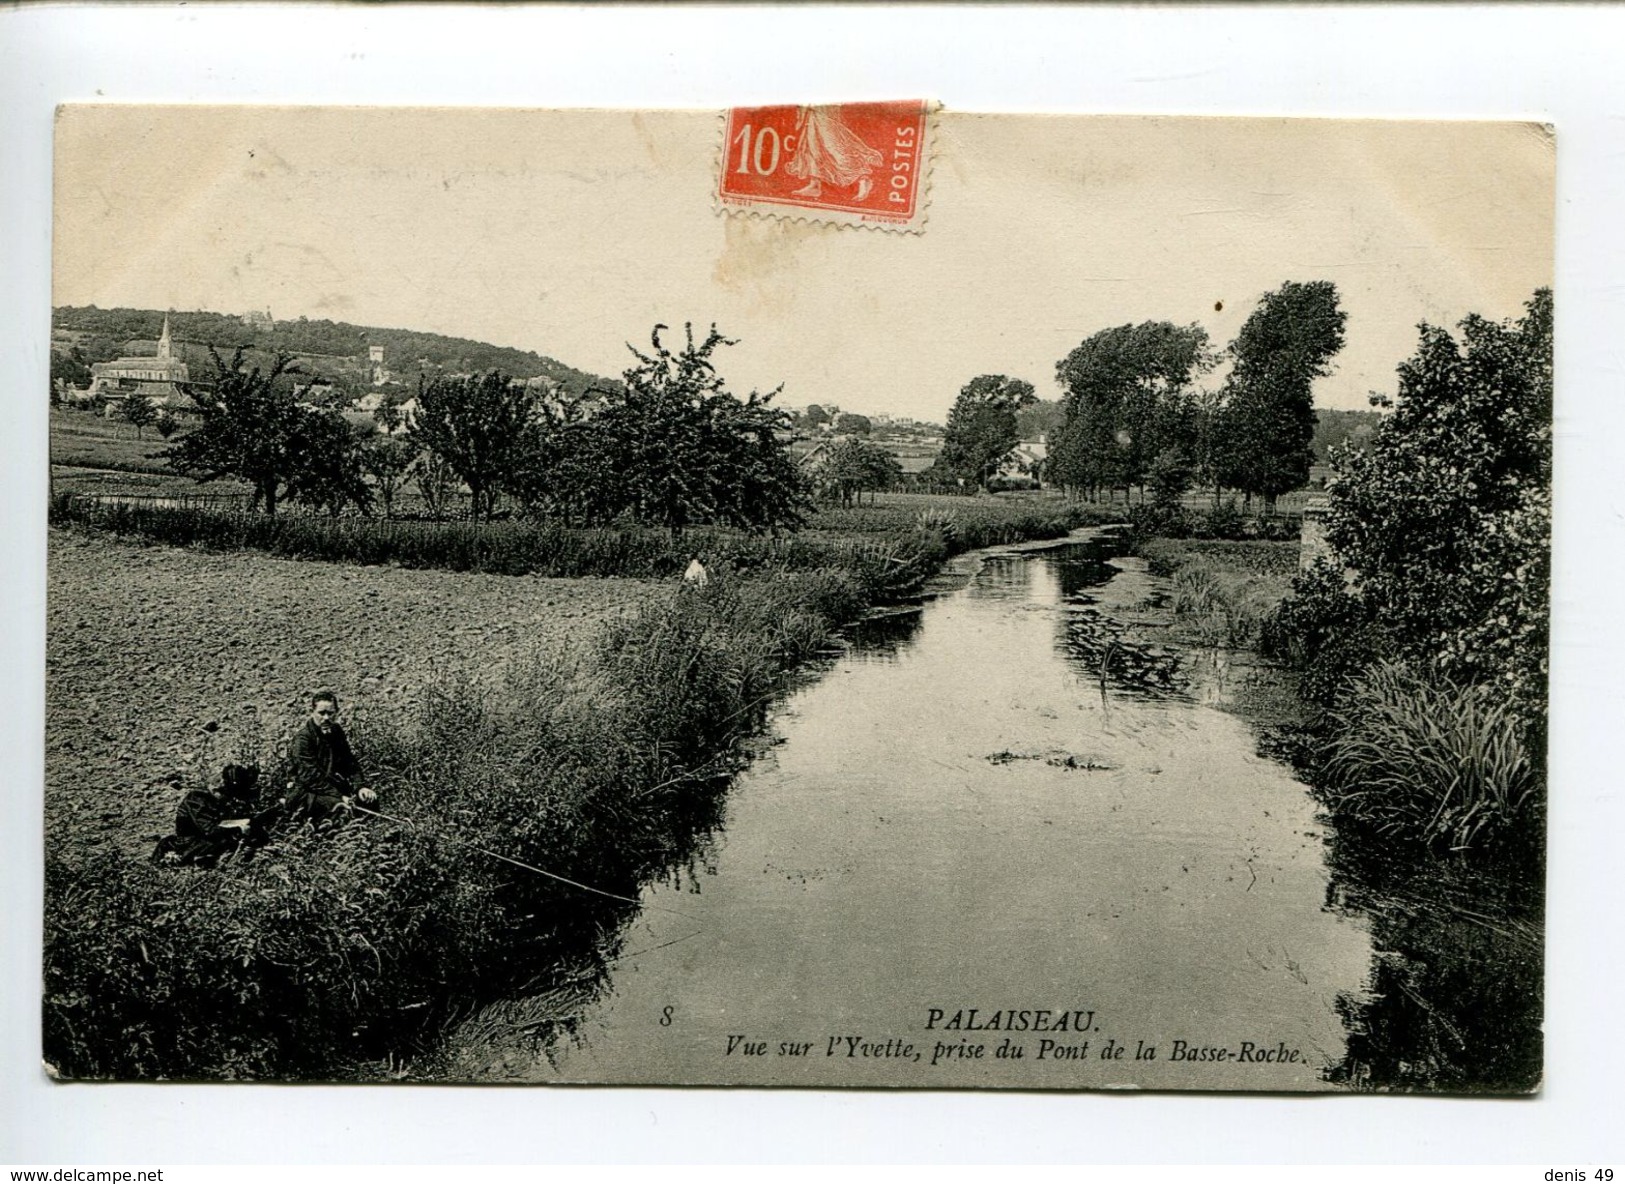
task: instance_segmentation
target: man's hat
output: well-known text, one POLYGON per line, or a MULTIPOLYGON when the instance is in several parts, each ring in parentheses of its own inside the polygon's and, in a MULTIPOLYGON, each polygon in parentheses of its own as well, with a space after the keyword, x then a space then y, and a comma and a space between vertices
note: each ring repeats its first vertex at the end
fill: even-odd
POLYGON ((258 765, 242 765, 234 763, 228 763, 223 767, 221 777, 223 793, 227 796, 237 798, 248 798, 252 795, 260 773, 258 765))

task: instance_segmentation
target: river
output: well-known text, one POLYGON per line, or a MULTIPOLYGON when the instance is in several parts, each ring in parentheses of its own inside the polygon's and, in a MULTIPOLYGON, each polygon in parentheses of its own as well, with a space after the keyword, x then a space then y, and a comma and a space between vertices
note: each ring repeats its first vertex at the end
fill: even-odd
POLYGON ((696 874, 649 886, 601 981, 550 1042, 505 1050, 477 1076, 536 1081, 753 1085, 1320 1090, 1346 1050, 1339 1001, 1360 1000, 1372 963, 1372 937, 1360 917, 1328 906, 1327 842, 1306 789, 1286 768, 1260 757, 1246 721, 1213 705, 1223 692, 1221 663, 1186 655, 1180 676, 1149 689, 1102 672, 1077 630, 1134 618, 1154 585, 1136 559, 1106 560, 1111 544, 1099 538, 971 555, 969 581, 910 615, 858 630, 849 648, 787 696, 773 717, 773 742, 735 784, 696 874))

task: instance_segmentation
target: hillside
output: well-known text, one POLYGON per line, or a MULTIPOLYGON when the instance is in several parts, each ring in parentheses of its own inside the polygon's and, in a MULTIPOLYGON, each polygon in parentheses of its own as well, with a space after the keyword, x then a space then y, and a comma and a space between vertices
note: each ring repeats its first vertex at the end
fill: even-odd
MULTIPOLYGON (((538 353, 466 339, 410 330, 370 327, 322 319, 249 323, 237 316, 204 311, 168 312, 177 351, 189 364, 208 363, 207 352, 210 345, 226 354, 240 345, 266 355, 282 352, 301 356, 305 372, 337 379, 349 371, 366 371, 369 346, 383 346, 386 364, 395 380, 411 387, 421 372, 477 373, 496 369, 521 378, 543 376, 553 379, 570 395, 612 382, 538 353)), ((69 339, 85 363, 102 362, 121 355, 129 341, 156 342, 166 314, 163 310, 61 306, 53 310, 53 335, 69 339)))

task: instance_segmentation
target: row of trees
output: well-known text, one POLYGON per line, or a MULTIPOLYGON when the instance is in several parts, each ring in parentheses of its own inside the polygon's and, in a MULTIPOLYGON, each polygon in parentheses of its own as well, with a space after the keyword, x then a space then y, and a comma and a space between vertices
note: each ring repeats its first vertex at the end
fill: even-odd
POLYGON ((265 369, 248 363, 240 349, 228 364, 214 353, 218 382, 199 402, 199 423, 163 454, 172 468, 202 482, 232 475, 253 485, 256 504, 271 514, 288 498, 338 513, 350 505, 369 512, 379 502, 387 515, 406 482, 414 480, 431 514, 444 513, 458 487, 466 488, 473 516, 490 520, 505 499, 521 511, 557 517, 571 524, 594 525, 626 517, 676 530, 706 522, 764 531, 797 524, 808 505, 805 477, 778 440, 790 417, 771 405, 775 392, 738 398, 728 391, 712 360, 719 347, 732 344, 713 327, 698 343, 690 325, 682 349, 667 348, 659 325, 620 386, 563 399, 547 397, 500 372, 422 381, 411 412, 386 404, 377 413, 378 429, 354 427, 339 411, 301 404, 294 396, 286 356, 265 369))
POLYGON ((1330 362, 1343 346, 1346 317, 1331 281, 1289 282, 1264 296, 1235 339, 1222 352, 1214 350, 1202 326, 1154 322, 1117 326, 1091 335, 1057 364, 1057 379, 1063 390, 1064 419, 1049 456, 1048 475, 1057 484, 1095 497, 1108 490, 1150 487, 1159 498, 1175 500, 1195 483, 1260 496, 1270 508, 1278 496, 1308 483, 1316 424, 1311 383, 1330 373, 1330 362), (1196 381, 1227 360, 1230 371, 1216 389, 1199 388, 1196 381))
POLYGON ((903 469, 897 458, 886 449, 862 439, 848 438, 834 444, 814 477, 815 490, 827 500, 847 507, 860 500, 862 493, 891 489, 903 480, 903 469))
POLYGON ((1343 346, 1344 314, 1333 283, 1286 283, 1263 299, 1225 350, 1215 350, 1202 326, 1150 321, 1104 329, 1085 340, 1055 366, 1062 397, 1059 407, 1039 402, 1031 383, 999 374, 982 374, 965 384, 949 415, 942 451, 930 475, 938 481, 987 486, 1023 436, 1041 428, 1051 439, 1045 474, 1052 483, 1093 498, 1111 490, 1150 489, 1158 499, 1175 502, 1196 483, 1258 496, 1271 508, 1278 496, 1308 483, 1316 426, 1312 382, 1330 372, 1331 360, 1343 346), (1230 369, 1217 388, 1200 388, 1197 381, 1228 360, 1230 369))
POLYGON ((1063 396, 1059 406, 1039 402, 1030 383, 1000 375, 979 375, 961 390, 949 417, 942 452, 931 475, 939 481, 987 486, 1022 437, 1040 429, 1051 437, 1045 473, 1051 482, 1094 498, 1109 490, 1150 489, 1160 499, 1175 501, 1195 484, 1238 490, 1267 502, 1308 482, 1316 428, 1311 383, 1330 372, 1330 361, 1343 346, 1345 318, 1333 283, 1288 283, 1263 298, 1228 348, 1215 350, 1202 326, 1149 321, 1104 329, 1087 338, 1056 365, 1063 396), (1196 384, 1226 360, 1231 364, 1223 383, 1210 390, 1196 384))

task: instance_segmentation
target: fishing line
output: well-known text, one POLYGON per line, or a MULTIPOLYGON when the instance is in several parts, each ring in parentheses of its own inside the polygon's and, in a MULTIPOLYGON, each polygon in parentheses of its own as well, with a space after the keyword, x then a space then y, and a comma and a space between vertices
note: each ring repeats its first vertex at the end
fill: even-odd
POLYGON ((630 960, 681 943, 699 935, 705 930, 699 929, 682 936, 666 941, 650 947, 646 947, 629 953, 619 954, 608 960, 613 963, 630 960))
MULTIPOLYGON (((456 835, 442 835, 449 841, 460 844, 489 857, 584 891, 617 901, 672 914, 698 924, 698 918, 685 912, 598 888, 496 852, 456 835)), ((351 809, 400 824, 422 830, 421 824, 409 819, 370 808, 353 801, 349 804, 351 809)), ((724 724, 773 697, 778 691, 771 691, 745 705, 720 722, 724 724)), ((699 775, 691 773, 653 787, 657 790, 683 781, 700 779, 699 775)))
MULTIPOLYGON (((692 922, 699 923, 697 918, 684 912, 604 890, 546 870, 480 846, 457 835, 441 835, 447 840, 462 845, 487 856, 582 890, 611 899, 683 917, 692 922)), ((422 830, 421 823, 351 802, 351 809, 422 830)))

